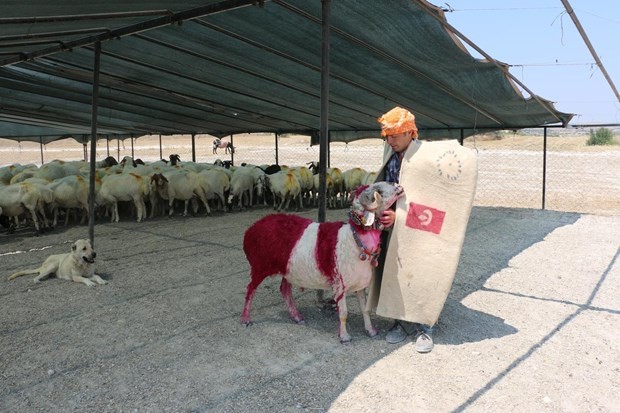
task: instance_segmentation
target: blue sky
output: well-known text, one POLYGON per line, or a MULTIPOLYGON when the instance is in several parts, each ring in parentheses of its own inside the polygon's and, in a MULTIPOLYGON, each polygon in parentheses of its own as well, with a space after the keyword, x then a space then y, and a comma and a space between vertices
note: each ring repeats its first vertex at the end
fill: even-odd
MULTIPOLYGON (((509 71, 534 93, 553 102, 558 110, 576 114, 570 124, 597 124, 620 123, 620 103, 588 49, 560 0, 448 0, 444 2, 430 0, 433 4, 445 8, 451 7, 454 11, 445 13, 448 22, 493 58, 513 66, 509 71)), ((620 91, 620 0, 569 0, 589 39, 616 87, 620 91)))

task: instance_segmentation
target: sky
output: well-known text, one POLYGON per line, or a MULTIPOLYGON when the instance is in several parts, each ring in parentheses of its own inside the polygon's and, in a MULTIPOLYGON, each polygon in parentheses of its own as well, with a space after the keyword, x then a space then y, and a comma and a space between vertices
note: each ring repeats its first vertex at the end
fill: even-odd
MULTIPOLYGON (((493 58, 510 65, 510 72, 535 94, 554 103, 559 111, 576 114, 569 124, 620 124, 620 103, 564 7, 562 0, 450 0, 444 1, 430 0, 432 4, 453 11, 444 13, 448 22, 485 52, 493 58)), ((620 0, 568 0, 600 60, 615 86, 620 92, 620 0)), ((470 50, 475 57, 481 57, 477 52, 470 50)))

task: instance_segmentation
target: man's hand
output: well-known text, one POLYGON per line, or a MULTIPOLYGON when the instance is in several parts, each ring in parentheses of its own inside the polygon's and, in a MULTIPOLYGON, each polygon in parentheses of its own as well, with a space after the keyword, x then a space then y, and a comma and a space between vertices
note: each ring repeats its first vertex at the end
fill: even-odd
POLYGON ((389 209, 385 211, 384 210, 380 218, 380 223, 386 228, 387 228, 393 225, 395 221, 395 211, 390 209, 389 209))

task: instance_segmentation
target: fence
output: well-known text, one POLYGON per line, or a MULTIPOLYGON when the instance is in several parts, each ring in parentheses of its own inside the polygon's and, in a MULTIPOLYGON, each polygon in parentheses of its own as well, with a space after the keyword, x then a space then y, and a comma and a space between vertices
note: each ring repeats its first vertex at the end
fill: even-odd
MULTIPOLYGON (((500 207, 546 209, 586 213, 620 215, 620 145, 602 146, 586 146, 587 133, 568 136, 556 130, 549 130, 546 147, 541 129, 522 133, 498 133, 474 136, 466 139, 464 145, 477 152, 479 161, 479 178, 474 205, 500 207)), ((235 154, 227 154, 224 149, 217 149, 217 153, 213 153, 213 137, 208 135, 184 136, 148 136, 122 141, 98 141, 97 154, 98 161, 109 155, 119 159, 129 155, 147 162, 165 158, 172 154, 179 154, 182 161, 191 161, 195 147, 195 162, 213 162, 217 159, 234 160, 235 165, 246 163, 261 165, 277 163, 281 165, 298 166, 320 159, 318 146, 309 146, 309 138, 300 136, 276 137, 271 134, 252 134, 229 137, 222 139, 233 142, 235 154)), ((84 146, 70 139, 43 145, 31 142, 18 142, 0 139, 0 166, 16 163, 40 165, 55 159, 70 161, 88 159, 84 146)), ((358 166, 370 171, 380 168, 383 142, 375 139, 358 141, 347 144, 334 142, 330 146, 330 165, 344 170, 358 166)))

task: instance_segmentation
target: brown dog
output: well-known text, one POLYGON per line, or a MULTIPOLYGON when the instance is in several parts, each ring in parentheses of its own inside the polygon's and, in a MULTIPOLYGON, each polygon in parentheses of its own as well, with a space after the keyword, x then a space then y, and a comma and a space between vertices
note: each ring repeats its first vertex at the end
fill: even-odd
POLYGON ((12 280, 20 276, 30 274, 38 274, 33 281, 37 283, 51 275, 55 274, 57 278, 83 283, 88 286, 94 286, 96 281, 97 284, 104 284, 108 283, 95 273, 95 263, 96 253, 92 248, 90 241, 87 239, 79 239, 71 246, 71 253, 59 254, 49 256, 39 268, 35 269, 23 270, 10 275, 8 279, 12 280))

